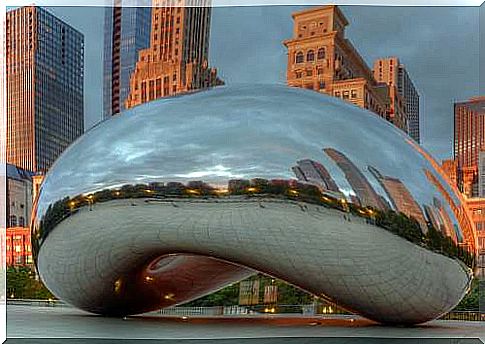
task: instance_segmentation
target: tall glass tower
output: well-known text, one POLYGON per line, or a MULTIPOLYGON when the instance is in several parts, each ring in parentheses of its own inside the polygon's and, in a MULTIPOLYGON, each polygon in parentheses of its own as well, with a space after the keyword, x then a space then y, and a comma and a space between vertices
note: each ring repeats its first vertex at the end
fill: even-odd
POLYGON ((130 75, 134 71, 136 63, 138 59, 138 52, 150 45, 151 21, 151 7, 122 7, 121 0, 115 0, 114 7, 106 7, 105 14, 104 45, 104 73, 103 108, 104 118, 108 118, 124 110, 124 102, 129 93, 130 87, 130 75))
POLYGON ((51 165, 67 146, 83 133, 84 127, 83 86, 84 36, 72 27, 40 7, 28 6, 8 11, 6 20, 7 142, 7 162, 32 172, 46 172, 51 165))

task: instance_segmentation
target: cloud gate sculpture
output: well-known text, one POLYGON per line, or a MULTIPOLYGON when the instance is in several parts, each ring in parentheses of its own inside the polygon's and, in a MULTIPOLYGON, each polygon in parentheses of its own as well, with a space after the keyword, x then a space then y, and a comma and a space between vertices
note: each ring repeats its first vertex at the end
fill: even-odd
POLYGON ((436 162, 406 135, 384 120, 369 112, 337 99, 311 91, 280 86, 251 85, 217 88, 187 95, 153 101, 125 112, 92 128, 66 150, 47 174, 35 206, 32 233, 36 266, 44 283, 60 299, 89 312, 117 316, 141 313, 187 302, 259 272, 276 277, 370 319, 384 323, 416 324, 437 318, 453 308, 469 290, 477 241, 457 190, 452 188, 436 162))

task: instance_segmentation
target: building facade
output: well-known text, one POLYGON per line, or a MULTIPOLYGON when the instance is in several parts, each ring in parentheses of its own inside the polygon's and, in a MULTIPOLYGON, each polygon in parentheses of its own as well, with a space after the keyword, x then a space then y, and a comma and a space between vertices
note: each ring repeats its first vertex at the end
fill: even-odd
MULTIPOLYGON (((313 90, 337 97, 361 107, 369 110, 386 119, 405 132, 412 133, 415 140, 419 141, 419 97, 408 75, 403 66, 397 67, 393 76, 397 81, 391 82, 390 78, 383 78, 378 79, 345 35, 345 28, 349 23, 339 8, 333 4, 309 9, 293 13, 292 16, 294 21, 293 38, 282 42, 288 48, 287 81, 288 85, 313 90), (411 116, 406 112, 408 108, 418 111, 411 116), (409 107, 404 94, 409 95, 409 107), (414 122, 410 124, 411 117, 414 122), (414 128, 417 122, 418 128, 414 128)), ((382 65, 388 59, 382 59, 375 62, 382 65)))
POLYGON ((292 13, 294 23, 293 38, 282 42, 288 48, 287 81, 288 85, 314 90, 347 100, 361 107, 371 110, 382 117, 386 117, 386 97, 380 90, 376 88, 377 84, 374 79, 371 71, 348 39, 345 38, 345 28, 349 23, 343 14, 337 6, 323 6, 292 13))
POLYGON ((29 227, 14 227, 6 229, 6 267, 15 266, 32 266, 33 264, 32 248, 31 243, 31 235, 29 227))
POLYGON ((33 192, 32 181, 33 173, 22 169, 10 164, 7 164, 6 173, 7 171, 6 196, 6 221, 7 227, 28 227, 30 224, 32 208, 33 192))
POLYGON ((151 7, 122 7, 122 1, 116 0, 113 7, 106 7, 105 12, 103 67, 104 68, 103 77, 103 112, 104 118, 108 118, 113 115, 117 114, 125 109, 124 102, 129 94, 130 84, 130 77, 135 69, 139 51, 150 46, 151 16, 151 7))
POLYGON ((82 134, 84 129, 83 88, 84 39, 82 34, 64 22, 40 7, 28 6, 8 11, 6 18, 6 79, 7 101, 7 162, 33 172, 45 172, 68 145, 75 139, 82 134))
POLYGON ((458 169, 458 185, 460 190, 468 197, 478 197, 478 174, 479 156, 481 151, 485 150, 485 97, 477 97, 465 102, 454 103, 454 159, 456 160, 458 169))
POLYGON ((485 198, 485 151, 481 151, 479 155, 478 176, 479 183, 478 184, 479 189, 478 193, 479 195, 478 196, 482 198, 485 198))
POLYGON ((416 142, 420 143, 420 130, 419 99, 419 95, 405 67, 397 57, 379 58, 374 63, 374 77, 377 82, 384 83, 388 85, 390 92, 389 103, 390 101, 389 114, 392 121, 398 126, 406 126, 406 131, 416 142))
POLYGON ((141 50, 135 70, 131 77, 130 84, 130 92, 125 102, 125 107, 129 108, 158 98, 170 96, 194 90, 220 85, 222 81, 218 78, 216 69, 208 67, 211 8, 207 6, 193 7, 185 7, 185 1, 181 1, 178 7, 167 7, 155 0, 154 5, 159 7, 152 7, 151 37, 149 48, 141 50))
POLYGON ((452 159, 442 160, 442 164, 441 166, 443 170, 445 173, 445 175, 454 186, 458 186, 458 166, 456 160, 452 159))
POLYGON ((478 275, 481 277, 485 277, 485 198, 474 198, 472 199, 467 199, 466 202, 470 213, 475 227, 478 240, 478 249, 479 253, 478 264, 478 275))

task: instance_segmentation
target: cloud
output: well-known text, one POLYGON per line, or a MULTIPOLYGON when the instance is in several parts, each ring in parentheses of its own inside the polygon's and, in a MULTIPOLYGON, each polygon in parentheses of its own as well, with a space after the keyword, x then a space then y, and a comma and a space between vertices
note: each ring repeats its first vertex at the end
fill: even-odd
MULTIPOLYGON (((347 30, 347 35, 370 66, 373 60, 378 57, 396 55, 404 63, 421 95, 421 123, 422 141, 425 147, 439 159, 451 156, 453 117, 453 101, 462 100, 478 94, 479 70, 479 7, 389 7, 367 6, 343 6, 342 10, 349 19, 350 25, 347 30)), ((212 16, 210 60, 227 83, 284 83, 286 75, 286 50, 281 41, 292 37, 292 24, 291 13, 303 6, 263 6, 259 7, 222 7, 213 9, 212 16)), ((86 45, 85 62, 86 68, 85 99, 86 126, 90 127, 102 118, 102 44, 104 8, 57 7, 50 10, 84 33, 86 45)))

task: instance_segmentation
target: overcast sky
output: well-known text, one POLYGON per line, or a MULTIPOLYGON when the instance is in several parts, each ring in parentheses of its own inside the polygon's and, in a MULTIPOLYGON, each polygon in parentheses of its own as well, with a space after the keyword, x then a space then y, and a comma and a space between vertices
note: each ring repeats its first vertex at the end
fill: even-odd
MULTIPOLYGON (((479 94, 479 9, 475 7, 403 7, 343 6, 342 10, 350 22, 346 35, 371 67, 374 59, 385 56, 398 56, 405 65, 421 96, 421 132, 422 144, 438 159, 452 157, 453 101, 462 100, 479 94)), ((230 7, 213 9, 211 35, 210 64, 217 68, 227 84, 238 82, 247 83, 285 83, 286 49, 280 42, 292 36, 292 24, 291 13, 302 7, 278 6, 258 7, 230 7)), ((85 34, 85 124, 88 129, 102 118, 102 61, 104 9, 99 7, 74 8, 69 7, 55 7, 47 9, 85 34)))

